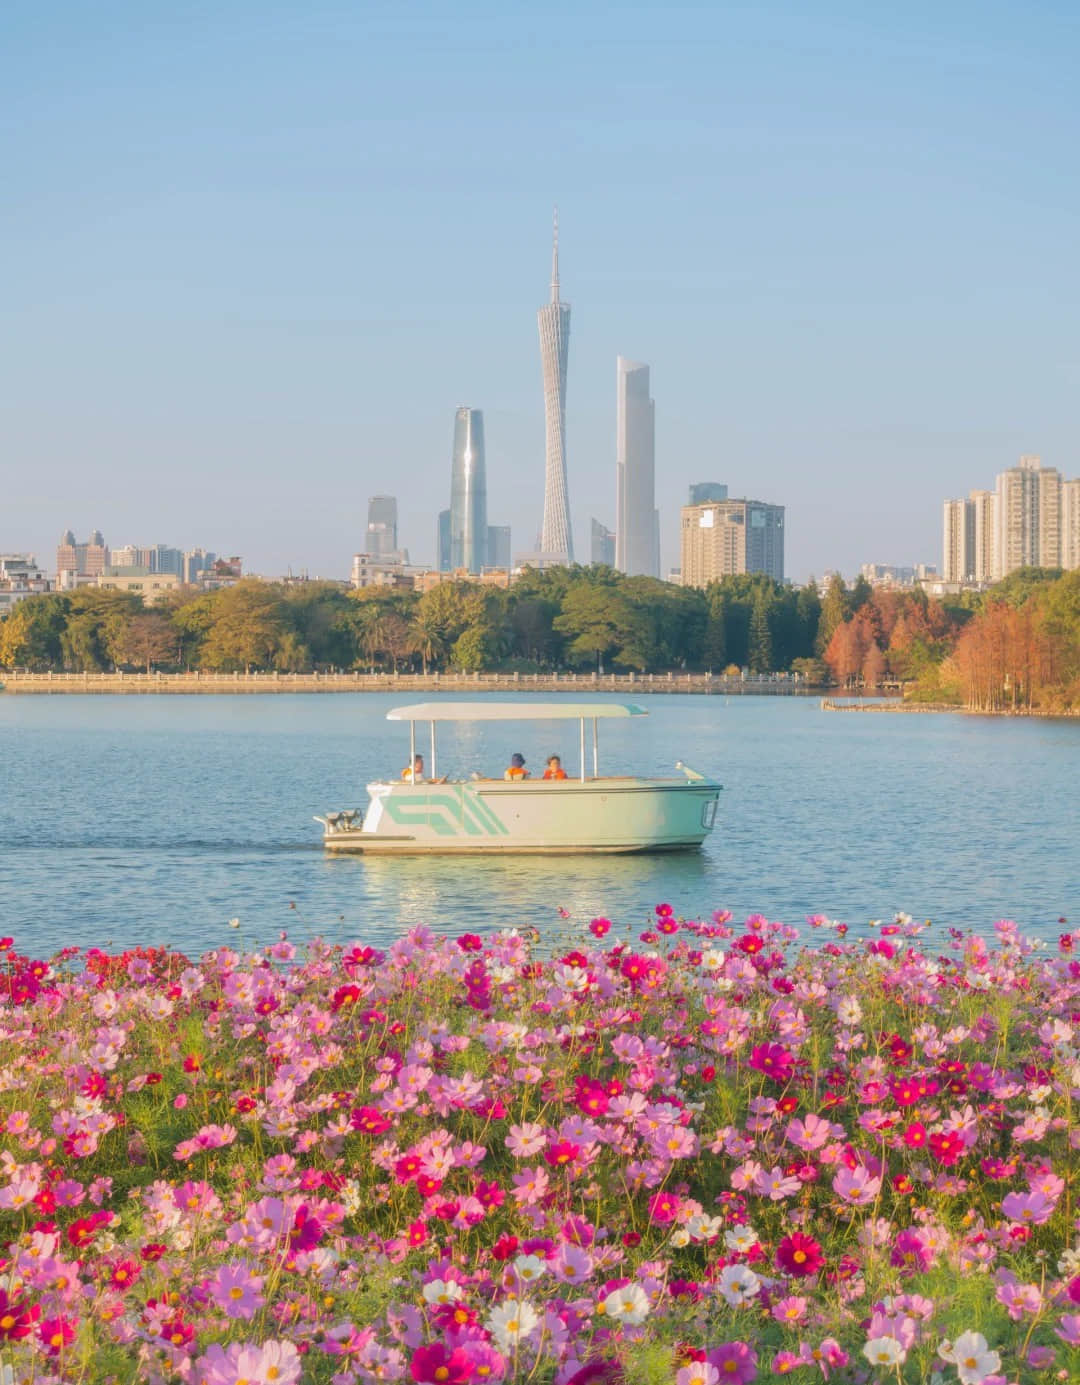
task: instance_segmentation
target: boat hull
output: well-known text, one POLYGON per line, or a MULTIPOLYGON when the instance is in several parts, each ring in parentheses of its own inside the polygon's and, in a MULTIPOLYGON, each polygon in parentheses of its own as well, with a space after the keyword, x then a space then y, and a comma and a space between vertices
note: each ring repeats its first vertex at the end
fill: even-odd
POLYGON ((708 781, 625 779, 508 782, 484 780, 441 784, 369 784, 370 805, 360 827, 328 823, 323 842, 329 851, 371 854, 485 854, 626 854, 699 848, 713 825, 720 786, 708 781))

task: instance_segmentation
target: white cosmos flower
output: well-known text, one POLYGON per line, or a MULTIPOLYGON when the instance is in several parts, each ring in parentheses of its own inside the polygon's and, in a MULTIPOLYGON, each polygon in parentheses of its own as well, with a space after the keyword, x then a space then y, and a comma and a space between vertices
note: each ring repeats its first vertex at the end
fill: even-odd
POLYGON ((673 1231, 670 1240, 670 1244, 676 1248, 683 1248, 689 1244, 691 1240, 691 1234, 688 1228, 679 1226, 673 1231))
POLYGON ((961 1385, 979 1385, 987 1376, 997 1372, 1001 1364, 999 1353, 991 1350, 984 1335, 974 1331, 965 1331, 953 1342, 943 1341, 938 1349, 938 1354, 942 1359, 952 1362, 956 1365, 961 1385))
POLYGON ((726 1249, 739 1253, 747 1253, 758 1241, 758 1235, 751 1226, 742 1226, 732 1228, 726 1231, 724 1237, 724 1242, 726 1249))
POLYGON ((726 959, 726 954, 722 951, 715 949, 710 949, 703 952, 701 959, 701 965, 708 971, 717 971, 723 966, 726 959))
POLYGON ((538 1314, 529 1303, 523 1300, 509 1299, 493 1308, 487 1319, 485 1324, 500 1350, 505 1351, 514 1347, 535 1328, 539 1320, 538 1314))
POLYGON ((889 1369, 903 1362, 906 1356, 906 1351, 897 1339, 889 1336, 883 1336, 867 1341, 862 1350, 863 1354, 873 1366, 883 1367, 889 1369))
POLYGON ((464 1294, 461 1285, 454 1281, 447 1281, 440 1279, 436 1279, 424 1284, 422 1291, 423 1297, 427 1303, 435 1305, 442 1305, 455 1302, 463 1298, 464 1294))
POLYGON ((713 1217, 706 1213, 702 1212, 691 1217, 687 1224, 687 1229, 693 1239, 707 1241, 719 1235, 723 1227, 722 1217, 713 1217))
POLYGON ((855 1026, 861 1021, 862 1017, 861 1007, 857 999, 853 997, 844 997, 837 1005, 837 1018, 843 1024, 849 1026, 855 1026))
POLYGON ((722 1271, 717 1282, 717 1288, 730 1307, 742 1307, 754 1301, 761 1287, 761 1280, 748 1266, 726 1266, 722 1271))
POLYGON ((536 1282, 546 1271, 547 1267, 545 1262, 535 1255, 521 1255, 514 1260, 513 1268, 516 1278, 523 1284, 536 1282))
POLYGON ((650 1305, 647 1295, 639 1285, 631 1284, 608 1293, 602 1304, 604 1313, 614 1321, 630 1325, 639 1325, 650 1312, 650 1305))

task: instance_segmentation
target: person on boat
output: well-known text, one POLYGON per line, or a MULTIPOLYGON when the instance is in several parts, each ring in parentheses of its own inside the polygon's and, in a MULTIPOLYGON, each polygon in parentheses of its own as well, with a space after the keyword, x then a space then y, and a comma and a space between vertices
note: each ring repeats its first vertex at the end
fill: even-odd
POLYGON ((548 756, 547 765, 542 778, 546 780, 566 780, 568 776, 561 763, 561 758, 557 755, 548 756))
POLYGON ((522 754, 515 752, 511 757, 511 763, 504 773, 504 780, 522 780, 529 777, 529 772, 525 766, 525 761, 522 754))
POLYGON ((412 765, 403 769, 401 773, 401 777, 403 781, 413 783, 422 781, 424 777, 424 765, 422 755, 416 754, 412 765))

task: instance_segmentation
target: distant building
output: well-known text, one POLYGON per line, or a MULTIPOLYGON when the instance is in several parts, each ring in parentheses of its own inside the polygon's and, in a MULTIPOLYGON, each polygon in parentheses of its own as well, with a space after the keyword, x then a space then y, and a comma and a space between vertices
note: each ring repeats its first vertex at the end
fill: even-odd
MULTIPOLYGON (((63 535, 57 549, 57 577, 69 572, 75 578, 96 578, 110 561, 108 548, 100 531, 92 531, 86 544, 77 543, 73 532, 69 529, 63 535)), ((78 581, 70 581, 71 586, 79 585, 78 581)))
POLYGON ((971 490, 968 501, 973 506, 974 522, 974 554, 973 577, 976 583, 987 584, 992 581, 994 562, 994 545, 997 501, 994 493, 986 490, 971 490))
POLYGON ((439 512, 438 521, 437 549, 438 555, 437 566, 439 571, 446 572, 451 569, 450 510, 446 509, 439 512))
POLYGON ((781 582, 784 578, 784 507, 753 500, 733 499, 711 504, 683 507, 681 514, 681 582, 686 587, 704 587, 710 582, 729 575, 762 572, 781 582))
POLYGON ((488 528, 483 418, 481 410, 463 407, 456 411, 452 459, 450 521, 450 567, 478 574, 486 564, 488 528))
POLYGON ((688 504, 692 506, 723 501, 728 499, 728 486, 725 484, 709 482, 690 484, 688 504))
POLYGON ((181 579, 186 584, 197 584, 212 573, 217 555, 202 548, 197 548, 183 553, 181 564, 181 579))
POLYGON ((615 556, 616 540, 615 531, 608 529, 593 517, 591 524, 590 560, 593 565, 615 566, 615 556))
POLYGON ((374 557, 389 558, 398 551, 397 533, 398 527, 397 497, 380 495, 369 498, 366 537, 366 551, 374 557))
POLYGON ((155 573, 170 573, 182 579, 183 574, 184 554, 182 550, 167 545, 157 544, 150 551, 150 568, 155 573))
POLYGON ((617 463, 616 568, 627 575, 659 576, 659 560, 655 498, 655 406, 649 392, 649 366, 620 357, 617 361, 617 404, 616 437, 617 463))
POLYGON ((554 220, 550 302, 538 310, 538 317, 545 410, 545 494, 540 549, 551 557, 553 562, 572 563, 574 556, 568 490, 565 434, 566 428, 566 391, 571 307, 560 300, 558 249, 558 220, 556 212, 554 220))
POLYGON ((47 593, 52 588, 48 576, 37 567, 34 554, 8 554, 0 553, 0 615, 6 614, 20 601, 31 595, 47 593))
POLYGON ((153 604, 180 586, 180 578, 174 573, 154 573, 147 567, 114 567, 110 565, 96 578, 96 585, 102 589, 138 594, 146 605, 153 604))
POLYGON ((485 567, 489 569, 509 570, 511 565, 511 526, 495 526, 489 525, 487 532, 487 551, 485 567))

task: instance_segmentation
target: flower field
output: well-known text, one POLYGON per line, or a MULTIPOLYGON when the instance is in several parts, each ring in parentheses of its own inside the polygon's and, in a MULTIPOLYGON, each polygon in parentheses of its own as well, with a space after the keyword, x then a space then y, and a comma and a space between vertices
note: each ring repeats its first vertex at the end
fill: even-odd
POLYGON ((418 929, 384 951, 314 945, 301 957, 285 938, 254 956, 223 947, 196 960, 152 948, 113 956, 70 949, 48 962, 0 941, 0 1384, 92 1381, 249 1385, 368 1381, 742 1385, 753 1380, 1016 1382, 1080 1379, 1080 1256, 1076 1202, 1080 1139, 1080 933, 1041 948, 999 922, 992 944, 965 934, 934 942, 904 915, 857 940, 820 917, 801 930, 762 919, 681 922, 663 905, 636 936, 599 918, 544 956, 517 933, 449 938, 418 929))

